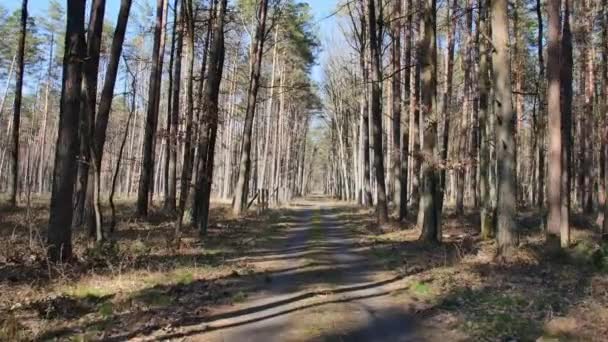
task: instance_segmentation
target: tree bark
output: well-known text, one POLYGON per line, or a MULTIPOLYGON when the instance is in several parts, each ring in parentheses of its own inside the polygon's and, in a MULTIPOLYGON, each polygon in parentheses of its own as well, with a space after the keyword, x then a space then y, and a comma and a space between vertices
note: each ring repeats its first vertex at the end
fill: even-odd
POLYGON ((536 171, 538 174, 537 186, 535 190, 537 197, 536 206, 540 209, 544 206, 545 182, 545 153, 543 144, 545 115, 543 94, 545 94, 544 90, 545 74, 545 70, 543 50, 543 31, 542 10, 541 0, 537 0, 537 9, 536 7, 538 26, 538 50, 537 54, 539 59, 539 83, 537 88, 539 105, 538 116, 536 119, 534 144, 537 150, 538 158, 538 170, 536 171), (539 136, 541 137, 539 142, 539 136))
MULTIPOLYGON (((490 168, 493 168, 489 146, 491 143, 491 129, 489 117, 491 113, 489 105, 489 92, 490 88, 489 67, 488 55, 490 51, 490 45, 485 38, 481 40, 479 74, 479 122, 481 135, 480 144, 480 192, 482 205, 480 212, 481 232, 482 238, 487 239, 493 238, 495 234, 494 219, 494 213, 492 209, 490 197, 490 168)), ((489 36, 488 23, 489 18, 488 13, 491 0, 479 0, 480 16, 480 25, 479 29, 485 37, 489 36)))
POLYGON ((165 171, 165 180, 166 184, 165 191, 165 211, 172 213, 176 212, 177 184, 177 159, 179 119, 179 98, 181 82, 181 55, 183 42, 182 39, 182 31, 179 21, 178 12, 179 0, 175 0, 173 8, 174 12, 171 49, 170 53, 169 72, 169 80, 167 98, 167 135, 165 171))
POLYGON ((401 149, 400 153, 401 163, 401 188, 400 195, 399 220, 403 221, 407 218, 408 210, 407 196, 408 192, 408 177, 409 143, 410 139, 409 134, 409 124, 412 113, 410 110, 411 96, 410 78, 411 72, 412 29, 412 0, 403 1, 404 8, 402 12, 406 17, 406 25, 403 25, 403 47, 404 51, 402 55, 404 58, 403 79, 402 83, 403 89, 402 93, 403 103, 401 108, 403 114, 408 114, 402 116, 401 141, 401 149))
POLYGON ((441 159, 444 164, 440 174, 440 187, 442 190, 442 196, 439 202, 439 206, 443 209, 443 196, 446 186, 446 172, 448 159, 449 145, 451 111, 453 83, 454 55, 455 44, 454 39, 456 33, 458 20, 455 16, 458 4, 457 0, 452 0, 451 10, 449 0, 446 6, 447 15, 446 13, 447 41, 445 67, 445 76, 446 74, 445 88, 442 105, 443 107, 441 111, 443 115, 444 122, 443 131, 442 152, 441 159))
POLYGON ((22 0, 20 35, 17 50, 16 65, 17 63, 15 92, 13 108, 12 148, 11 149, 12 153, 10 197, 10 205, 13 207, 17 207, 18 180, 19 172, 19 143, 20 127, 21 113, 22 91, 23 85, 24 65, 25 43, 27 31, 27 19, 28 15, 27 8, 28 0, 22 0))
MULTIPOLYGON (((608 0, 602 0, 602 12, 604 19, 604 23, 602 29, 602 39, 604 43, 602 45, 602 56, 604 64, 602 71, 602 80, 604 84, 604 122, 608 122, 608 0)), ((604 191, 606 191, 604 198, 604 222, 602 222, 602 239, 604 240, 608 238, 608 128, 604 128, 604 131, 602 132, 604 141, 600 150, 601 155, 604 157, 604 191)))
POLYGON ((557 239, 560 233, 561 219, 561 166, 562 145, 561 138, 561 120, 560 97, 560 14, 561 0, 548 0, 548 28, 549 32, 547 57, 547 75, 548 81, 547 98, 549 117, 548 133, 549 137, 549 164, 548 203, 549 211, 548 216, 547 239, 557 239))
POLYGON ((493 0, 492 5, 491 19, 492 27, 492 39, 494 47, 493 56, 494 85, 496 114, 496 137, 497 179, 498 188, 497 201, 497 230, 498 256, 508 258, 512 255, 518 243, 518 234, 515 227, 515 213, 516 207, 515 198, 514 119, 511 88, 511 67, 509 46, 508 7, 508 0, 493 0))
POLYGON ((258 11, 258 25, 253 43, 252 59, 245 117, 241 154, 239 168, 239 174, 235 192, 235 198, 233 205, 233 214, 239 215, 246 210, 251 166, 251 148, 252 130, 257 98, 263 53, 266 30, 266 21, 268 4, 268 0, 259 0, 258 11))
POLYGON ((85 55, 84 32, 84 24, 85 6, 84 1, 76 0, 67 0, 67 19, 63 68, 61 103, 58 134, 55 157, 55 165, 53 175, 53 183, 50 207, 50 214, 47 238, 49 259, 53 261, 62 261, 71 259, 72 253, 71 234, 72 212, 72 197, 74 189, 74 183, 76 168, 76 158, 79 140, 78 138, 79 108, 81 92, 82 72, 82 61, 85 55))
MULTIPOLYGON (((99 187, 101 183, 101 169, 106 135, 117 76, 129 16, 132 0, 122 0, 118 15, 117 22, 110 50, 110 55, 99 103, 97 117, 95 121, 94 138, 91 148, 95 182, 99 187)), ((104 239, 103 232, 101 229, 101 220, 100 218, 96 224, 96 236, 98 242, 104 239)), ((100 202, 93 200, 92 204, 94 211, 101 217, 100 202)), ((93 189, 94 192, 99 192, 99 189, 93 189)), ((99 193, 96 198, 99 199, 99 193)))
POLYGON ((137 208, 136 212, 138 216, 145 217, 148 215, 149 195, 151 190, 152 172, 154 165, 154 139, 157 127, 160 87, 162 69, 161 58, 161 41, 164 24, 163 20, 164 16, 164 0, 157 0, 156 9, 156 20, 152 53, 152 64, 150 76, 148 95, 148 104, 145 125, 145 130, 143 150, 143 158, 138 189, 137 208))
POLYGON ((392 89, 391 93, 392 101, 392 137, 393 141, 392 174, 394 189, 393 200, 398 214, 401 206, 401 182, 402 178, 401 171, 401 35, 402 31, 401 6, 401 1, 397 0, 393 0, 393 15, 392 34, 391 38, 392 42, 391 54, 392 76, 391 83, 392 89))
POLYGON ((91 147, 94 128, 98 81, 99 59, 105 11, 105 0, 96 0, 91 3, 90 15, 87 32, 87 57, 83 64, 83 75, 80 124, 80 151, 76 186, 74 227, 81 226, 89 216, 88 222, 90 235, 101 239, 97 232, 98 228, 92 216, 94 212, 93 203, 93 182, 89 182, 89 178, 93 178, 95 173, 91 158, 91 147))
POLYGON ((562 193, 561 202, 561 211, 560 232, 562 245, 569 244, 570 227, 569 220, 570 222, 571 195, 570 191, 571 187, 572 143, 572 127, 573 65, 572 38, 572 33, 570 27, 570 0, 564 0, 564 18, 561 39, 561 67, 560 74, 561 96, 561 115, 562 153, 561 157, 562 163, 561 188, 562 193))
POLYGON ((421 167, 422 181, 420 204, 418 215, 418 223, 421 230, 420 240, 431 242, 440 242, 442 237, 440 222, 441 218, 440 207, 438 201, 440 194, 438 174, 437 127, 436 98, 436 28, 435 24, 436 14, 436 0, 425 0, 420 27, 423 35, 420 54, 422 66, 421 75, 421 123, 425 122, 424 137, 422 144, 422 163, 421 167))

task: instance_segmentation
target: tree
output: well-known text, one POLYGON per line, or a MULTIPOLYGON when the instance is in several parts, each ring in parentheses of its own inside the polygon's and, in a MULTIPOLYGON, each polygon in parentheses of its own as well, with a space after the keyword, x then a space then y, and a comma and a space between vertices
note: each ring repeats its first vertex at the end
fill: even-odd
POLYGON ((401 35, 402 31, 401 6, 401 1, 397 0, 393 0, 393 23, 391 29, 391 55, 392 77, 391 81, 392 121, 393 157, 393 163, 391 173, 393 179, 394 189, 393 199, 398 212, 401 212, 401 192, 402 182, 401 147, 401 74, 401 35))
MULTIPOLYGON (((604 43, 602 47, 603 51, 603 78, 604 94, 603 92, 605 118, 603 119, 608 121, 608 0, 603 0, 602 4, 603 14, 603 41, 604 43)), ((604 218, 602 226, 602 238, 607 238, 608 230, 608 128, 603 132, 604 138, 603 149, 600 150, 600 154, 604 156, 604 177, 605 179, 604 184, 606 193, 604 197, 604 218)))
POLYGON ((204 106, 202 116, 203 126, 202 133, 202 137, 199 141, 199 152, 200 150, 203 165, 198 172, 196 184, 197 194, 202 197, 201 205, 199 210, 197 226, 201 234, 206 234, 208 224, 210 200, 212 185, 215 154, 214 155, 219 117, 219 105, 218 101, 223 70, 225 53, 224 44, 224 26, 227 0, 220 0, 214 22, 212 39, 213 43, 210 48, 209 53, 208 81, 203 100, 204 106))
POLYGON ((411 95, 410 78, 411 72, 412 38, 413 27, 412 24, 412 0, 403 1, 404 10, 401 12, 405 14, 405 25, 402 25, 403 29, 403 51, 402 56, 404 59, 404 66, 402 71, 403 75, 403 80, 402 84, 403 88, 402 95, 403 101, 402 108, 403 114, 408 114, 402 116, 401 156, 401 186, 400 197, 399 220, 402 221, 406 219, 408 209, 407 205, 408 183, 408 175, 409 143, 410 139, 409 134, 409 127, 408 123, 412 115, 410 109, 411 95))
POLYGON ((13 111, 12 158, 11 187, 10 202, 11 206, 16 207, 17 205, 18 180, 19 170, 19 133, 21 114, 22 90, 23 86, 24 64, 25 46, 27 27, 27 19, 28 15, 27 10, 27 0, 22 0, 21 19, 21 28, 17 52, 17 67, 15 93, 13 111))
POLYGON ((89 219, 89 232, 91 236, 96 236, 96 240, 101 240, 101 225, 98 207, 96 209, 93 198, 96 192, 95 179, 95 166, 91 158, 95 152, 91 147, 94 128, 96 108, 99 64, 105 9, 105 0, 96 0, 91 2, 91 7, 87 33, 87 57, 83 64, 83 76, 80 125, 80 161, 78 169, 78 175, 75 204, 76 209, 75 224, 80 226, 85 209, 87 211, 86 215, 89 219), (90 183, 88 175, 92 175, 90 183), (89 165, 94 165, 90 169, 89 165))
POLYGON ((493 0, 491 9, 492 41, 494 47, 492 59, 493 63, 495 103, 495 113, 497 118, 495 144, 496 148, 498 193, 497 194, 497 230, 498 256, 506 258, 510 257, 518 243, 518 236, 515 225, 515 176, 514 135, 514 117, 511 95, 511 70, 509 41, 508 0, 493 0))
POLYGON ((149 197, 152 184, 153 177, 152 173, 154 168, 154 137, 157 129, 160 88, 162 69, 162 56, 164 53, 161 48, 161 39, 164 35, 164 9, 166 0, 157 0, 156 9, 156 20, 152 53, 152 65, 150 73, 150 77, 148 95, 148 101, 143 151, 143 159, 139 183, 137 203, 137 215, 144 217, 148 214, 149 197))
POLYGON ((571 178, 572 172, 571 168, 572 162, 572 98, 573 68, 572 35, 570 27, 570 0, 564 0, 564 17, 561 38, 561 66, 560 70, 561 102, 561 111, 562 157, 561 196, 561 201, 560 234, 562 247, 569 244, 570 226, 569 221, 571 202, 571 178))
MULTIPOLYGON (((485 38, 481 40, 479 71, 479 123, 481 135, 480 144, 480 184, 481 206, 480 210, 481 234, 484 239, 491 239, 494 235, 494 214, 490 198, 490 170, 493 166, 490 153, 491 135, 490 115, 492 115, 490 108, 489 94, 490 90, 489 60, 488 56, 491 44, 485 38)), ((481 25, 478 30, 485 36, 489 36, 488 27, 488 18, 490 0, 479 0, 480 16, 480 21, 481 25)))
POLYGON ((560 14, 561 0, 549 0, 548 5, 549 35, 547 58, 547 75, 548 81, 547 98, 549 117, 549 125, 548 129, 549 141, 549 162, 548 203, 549 207, 548 222, 548 238, 556 238, 560 235, 561 217, 561 180, 562 156, 560 94, 560 14))
MULTIPOLYGON (((450 121, 452 100, 453 84, 454 60, 455 39, 457 27, 456 11, 458 7, 458 2, 454 0, 452 2, 451 12, 448 0, 446 10, 447 43, 445 61, 445 90, 443 95, 442 108, 442 113, 444 118, 443 135, 441 159, 445 165, 448 159, 450 130, 450 121)), ((444 196, 446 185, 446 166, 441 171, 440 187, 442 195, 439 201, 439 206, 443 208, 444 196)), ((480 73, 483 72, 480 66, 480 73)), ((482 8, 480 4, 480 12, 482 8)), ((479 59, 483 59, 482 55, 479 59)))
POLYGON ((437 142, 437 135, 436 90, 436 29, 435 25, 436 11, 436 0, 425 0, 423 7, 422 20, 420 24, 420 31, 423 35, 420 54, 422 66, 421 75, 421 110, 422 120, 425 124, 422 145, 422 163, 421 167, 422 181, 420 204, 418 215, 418 224, 422 231, 420 239, 425 241, 436 242, 441 242, 440 209, 437 199, 441 198, 438 179, 437 142))
POLYGON ((388 222, 388 213, 386 189, 384 169, 384 162, 382 136, 381 87, 382 78, 381 71, 381 62, 379 40, 379 36, 377 28, 376 5, 374 0, 367 0, 368 32, 369 47, 370 51, 372 75, 371 86, 371 95, 370 99, 371 105, 371 115, 374 158, 374 166, 377 190, 377 196, 376 211, 378 223, 381 224, 388 222))
POLYGON ((181 58, 183 42, 182 37, 182 31, 180 23, 184 20, 180 16, 178 20, 178 10, 179 0, 175 0, 173 7, 174 14, 169 66, 168 68, 169 80, 168 84, 167 123, 167 142, 165 151, 167 155, 165 163, 165 176, 166 180, 164 209, 168 212, 174 212, 176 209, 177 187, 177 157, 178 143, 179 97, 181 85, 180 74, 181 76, 181 58))
POLYGON ((94 202, 96 217, 96 237, 99 242, 104 239, 103 233, 101 229, 101 214, 99 200, 102 161, 107 128, 109 119, 120 60, 122 53, 123 44, 125 37, 132 0, 121 0, 121 5, 119 11, 115 30, 110 50, 109 60, 106 71, 105 80, 101 94, 97 118, 95 122, 94 139, 91 147, 94 165, 94 202))
POLYGON ((67 0, 67 19, 63 68, 60 116, 59 121, 59 129, 56 147, 52 192, 50 206, 50 214, 47 238, 49 258, 53 261, 69 260, 72 255, 71 232, 72 214, 72 197, 74 189, 74 183, 76 172, 76 157, 78 149, 78 132, 80 99, 81 95, 82 67, 82 61, 85 55, 84 36, 84 26, 85 2, 77 0, 67 0))
POLYGON ((249 188, 249 182, 251 166, 251 139, 253 123, 259 86, 260 73, 263 54, 266 31, 266 23, 268 4, 268 0, 259 0, 258 7, 258 25, 256 31, 255 38, 252 42, 251 61, 251 66, 244 126, 242 145, 238 177, 233 204, 233 213, 239 216, 247 207, 247 200, 249 188))

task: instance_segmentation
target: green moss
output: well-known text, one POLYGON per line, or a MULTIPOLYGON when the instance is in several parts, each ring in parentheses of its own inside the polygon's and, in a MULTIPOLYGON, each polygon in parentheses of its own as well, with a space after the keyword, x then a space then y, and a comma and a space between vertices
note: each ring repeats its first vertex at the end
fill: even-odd
POLYGON ((415 281, 410 287, 411 291, 416 295, 425 297, 430 295, 431 293, 431 288, 429 284, 421 282, 415 281))
POLYGON ((186 270, 181 270, 174 272, 174 282, 177 284, 186 285, 191 284, 194 280, 194 276, 190 271, 186 270))
POLYGON ((469 289, 464 289, 443 302, 442 307, 447 310, 457 312, 463 316, 463 322, 462 326, 466 333, 476 340, 495 340, 509 337, 521 340, 533 340, 542 334, 541 322, 537 319, 531 319, 527 314, 530 310, 529 301, 520 295, 500 292, 496 289, 483 289, 474 291, 469 289))
POLYGON ((114 311, 114 307, 112 303, 110 302, 104 302, 99 306, 98 313, 105 319, 106 319, 112 316, 114 311))
POLYGON ((82 299, 97 300, 107 296, 109 292, 103 289, 96 287, 82 284, 78 284, 73 287, 67 290, 66 293, 68 295, 75 298, 82 299))
POLYGON ((245 292, 241 291, 239 291, 232 296, 232 300, 237 303, 240 303, 245 301, 248 297, 248 296, 245 292))
POLYGON ((168 306, 173 302, 173 298, 161 290, 156 288, 151 288, 145 290, 141 292, 133 298, 134 300, 145 304, 151 307, 164 307, 168 306))

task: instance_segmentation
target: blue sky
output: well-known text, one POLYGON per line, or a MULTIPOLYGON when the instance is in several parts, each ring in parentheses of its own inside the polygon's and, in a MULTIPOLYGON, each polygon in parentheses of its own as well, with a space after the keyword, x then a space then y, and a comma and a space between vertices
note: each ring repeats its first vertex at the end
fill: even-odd
MULTIPOLYGON (((336 4, 338 0, 300 0, 310 4, 315 16, 319 30, 319 38, 321 43, 325 42, 327 37, 335 33, 335 18, 332 16, 328 18, 336 9, 336 4)), ((29 0, 28 8, 31 16, 43 16, 48 4, 48 0, 29 0)), ((111 21, 115 21, 120 5, 120 0, 107 0, 106 9, 106 18, 111 21)), ((0 0, 0 4, 12 11, 20 8, 21 0, 0 0)), ((316 65, 312 71, 312 76, 315 81, 319 82, 322 78, 321 65, 316 65)), ((322 47, 318 59, 321 64, 325 53, 322 47)), ((134 0, 134 4, 138 3, 142 3, 146 1, 152 2, 154 0, 134 0)))

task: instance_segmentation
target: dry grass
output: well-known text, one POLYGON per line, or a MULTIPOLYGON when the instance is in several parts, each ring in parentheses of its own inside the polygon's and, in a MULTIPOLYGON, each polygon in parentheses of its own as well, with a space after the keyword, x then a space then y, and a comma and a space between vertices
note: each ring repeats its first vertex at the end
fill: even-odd
MULTIPOLYGON (((40 243, 49 214, 44 201, 36 201, 27 217, 25 210, 12 211, 0 208, 0 320, 0 340, 22 340, 64 338, 95 340, 110 336, 130 336, 118 333, 133 331, 142 334, 161 327, 171 328, 174 323, 205 316, 211 308, 248 300, 248 285, 253 277, 265 277, 266 272, 287 267, 288 261, 254 262, 247 256, 256 249, 280 243, 290 211, 273 210, 262 216, 253 215, 240 219, 232 218, 225 204, 216 204, 212 209, 210 234, 201 242, 196 231, 186 229, 179 249, 170 243, 173 230, 170 218, 155 210, 148 221, 135 220, 129 201, 119 203, 119 223, 115 247, 102 249, 94 247, 83 232, 76 232, 74 239, 77 262, 53 267, 46 262, 40 243)), ((603 251, 590 219, 574 217, 573 248, 564 252, 547 251, 540 230, 540 220, 531 213, 522 213, 519 225, 522 237, 522 244, 516 257, 508 264, 495 261, 495 243, 480 240, 476 213, 460 217, 448 213, 444 219, 443 244, 429 245, 418 241, 419 233, 412 223, 376 227, 371 211, 343 205, 331 213, 357 240, 356 251, 366 253, 386 270, 406 276, 407 288, 392 293, 392 299, 407 298, 404 302, 415 302, 412 311, 429 333, 450 331, 461 340, 495 341, 500 340, 608 340, 608 282, 603 251)), ((359 322, 345 313, 350 309, 335 306, 313 314, 332 324, 337 332, 346 331, 359 322)), ((320 337, 322 326, 311 324, 307 329, 291 331, 296 341, 300 336, 320 337)), ((317 216, 313 215, 310 240, 323 240, 317 216)))
POLYGON ((420 232, 408 224, 406 229, 376 229, 371 221, 356 230, 360 237, 360 244, 389 268, 406 275, 416 273, 408 278, 409 289, 394 295, 418 299, 425 303, 424 308, 419 308, 426 321, 435 320, 438 328, 450 329, 466 334, 468 340, 494 341, 501 340, 586 340, 601 341, 608 340, 608 275, 605 264, 598 264, 598 252, 602 248, 597 230, 586 224, 592 220, 575 217, 573 228, 573 247, 565 251, 552 251, 545 248, 543 236, 538 225, 539 220, 526 213, 520 222, 521 245, 516 256, 507 264, 495 260, 496 249, 494 243, 480 240, 474 212, 462 217, 448 214, 444 220, 443 243, 439 246, 425 244, 418 241, 420 232))
POLYGON ((114 238, 115 244, 100 248, 91 243, 84 232, 76 231, 74 235, 75 262, 55 266, 47 262, 42 245, 48 214, 45 200, 36 200, 29 212, 29 218, 24 207, 12 211, 5 207, 0 208, 0 238, 3 242, 0 251, 0 340, 22 340, 41 339, 67 335, 79 336, 84 339, 102 338, 109 328, 118 329, 124 325, 113 322, 116 317, 144 316, 178 301, 194 302, 204 308, 204 303, 225 303, 239 300, 239 292, 230 288, 231 279, 254 272, 253 265, 238 258, 249 250, 267 243, 281 228, 279 210, 259 217, 253 214, 238 220, 231 216, 226 205, 213 203, 210 228, 207 236, 201 241, 197 231, 190 229, 185 230, 179 248, 172 243, 173 219, 155 208, 147 221, 135 219, 132 210, 133 204, 127 201, 120 201, 118 211, 119 224, 114 238), (194 299, 181 295, 179 291, 197 293, 198 297, 194 299))

